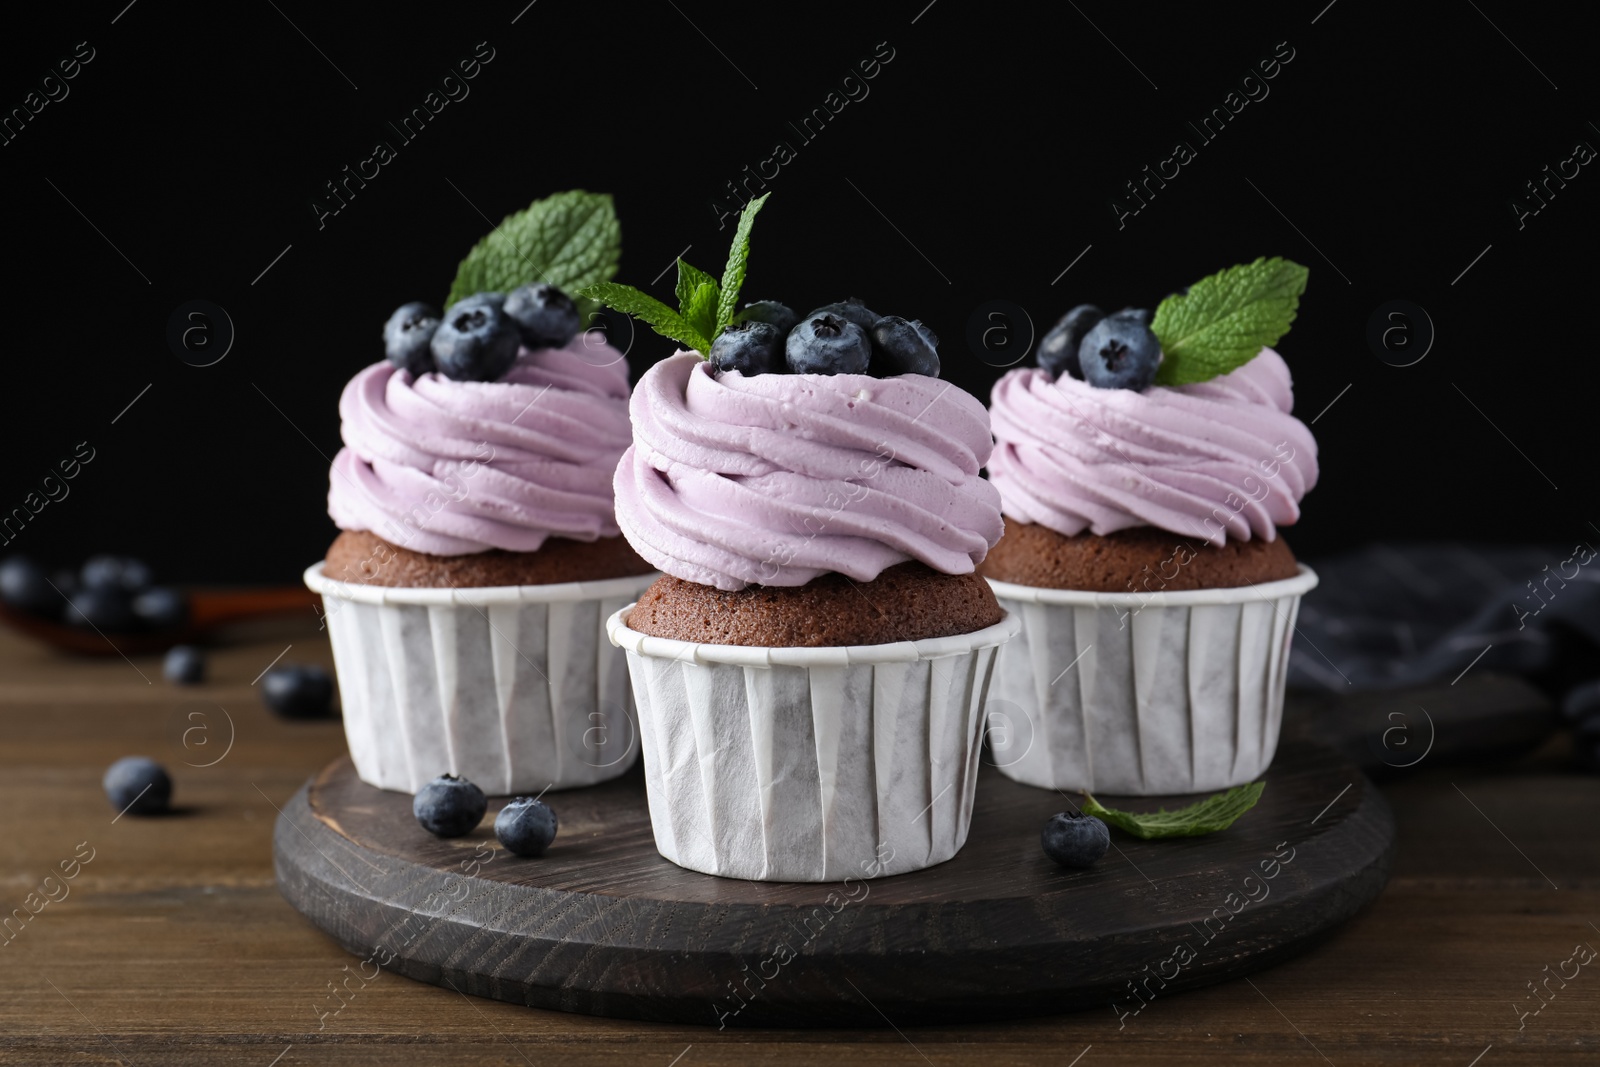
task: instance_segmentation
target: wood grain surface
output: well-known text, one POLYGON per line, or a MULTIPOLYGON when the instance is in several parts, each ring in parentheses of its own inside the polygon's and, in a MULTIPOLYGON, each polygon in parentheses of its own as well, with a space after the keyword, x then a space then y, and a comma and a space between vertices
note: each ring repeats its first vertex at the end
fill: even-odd
MULTIPOLYGON (((1548 979, 1583 941, 1600 945, 1600 850, 1596 845, 1600 779, 1570 771, 1560 737, 1518 762, 1447 767, 1426 758, 1382 786, 1397 823, 1397 850, 1390 882, 1381 897, 1318 947, 1259 974, 1154 1001, 1122 1022, 1108 1007, 1010 1022, 852 1030, 755 1030, 614 1020, 498 1002, 371 970, 292 909, 273 884, 272 836, 279 809, 344 747, 338 723, 282 723, 265 712, 250 681, 289 644, 286 660, 332 661, 310 623, 215 653, 211 683, 193 690, 167 687, 154 657, 68 660, 0 633, 0 858, 2 905, 30 916, 0 946, 0 1064, 506 1064, 856 1064, 1206 1064, 1471 1065, 1582 1063, 1600 1060, 1600 976, 1590 964, 1565 983, 1548 979), (173 771, 179 813, 163 818, 114 817, 98 785, 106 764, 131 752, 154 756, 173 771), (34 915, 43 881, 72 860, 83 842, 94 852, 34 915)), ((1470 672, 1453 688, 1468 692, 1476 681, 1470 672)))
MULTIPOLYGON (((604 785, 545 796, 562 818, 562 833, 545 857, 527 860, 498 849, 491 829, 497 801, 474 834, 444 841, 419 829, 408 796, 363 784, 348 759, 337 760, 286 805, 274 837, 278 883, 289 901, 368 964, 441 985, 517 1003, 611 1016, 723 1026, 871 1026, 1002 1019, 1086 1007, 1110 1008, 1123 1023, 1159 998, 1261 969, 1315 944, 1377 896, 1388 876, 1394 834, 1388 806, 1366 778, 1327 747, 1297 741, 1279 752, 1260 803, 1228 831, 1200 838, 1145 842, 1118 834, 1115 849, 1089 870, 1063 870, 1043 855, 1038 836, 1047 818, 1071 804, 1063 795, 1009 781, 991 767, 982 768, 969 841, 956 858, 926 870, 872 881, 859 877, 809 884, 740 881, 691 872, 664 860, 655 850, 641 769, 604 785)), ((1105 796, 1112 805, 1152 810, 1186 798, 1148 798, 1132 803, 1105 796)))

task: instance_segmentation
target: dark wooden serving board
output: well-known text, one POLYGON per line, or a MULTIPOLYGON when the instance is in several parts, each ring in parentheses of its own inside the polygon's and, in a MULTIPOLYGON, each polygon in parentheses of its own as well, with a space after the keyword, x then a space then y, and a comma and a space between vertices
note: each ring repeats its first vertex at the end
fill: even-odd
MULTIPOLYGON (((1072 805, 1063 795, 1012 783, 988 766, 982 771, 969 841, 955 859, 926 871, 867 882, 780 885, 723 879, 683 870, 658 856, 651 837, 642 774, 548 797, 560 817, 560 835, 546 858, 524 860, 500 849, 491 832, 496 801, 477 832, 463 839, 435 840, 414 823, 409 796, 366 786, 342 758, 309 782, 286 807, 274 833, 277 881, 287 900, 363 961, 351 970, 373 975, 377 966, 464 992, 542 1007, 612 1016, 734 1026, 877 1026, 1003 1018, 1091 1008, 1123 1015, 1182 990, 1254 972, 1305 950, 1379 895, 1388 876, 1395 832, 1389 808, 1372 784, 1347 760, 1315 742, 1290 742, 1276 756, 1262 801, 1230 830, 1204 837, 1146 843, 1114 832, 1112 852, 1087 872, 1060 869, 1042 854, 1038 834, 1047 817, 1072 805)), ((1154 810, 1161 798, 1127 800, 1114 806, 1154 810)))

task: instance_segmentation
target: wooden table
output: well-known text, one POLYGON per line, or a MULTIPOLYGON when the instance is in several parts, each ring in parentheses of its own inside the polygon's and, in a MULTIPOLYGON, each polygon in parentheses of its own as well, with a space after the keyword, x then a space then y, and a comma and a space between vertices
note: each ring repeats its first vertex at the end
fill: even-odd
POLYGON ((359 964, 283 902, 273 884, 271 836, 278 807, 344 748, 338 723, 285 723, 266 713, 251 682, 289 643, 288 659, 332 664, 325 638, 298 624, 213 653, 211 682, 189 690, 166 685, 155 658, 66 660, 9 634, 0 634, 0 908, 27 911, 43 881, 65 861, 77 877, 45 886, 54 899, 0 940, 0 1063, 79 1064, 596 1064, 894 1063, 1073 1064, 1474 1064, 1600 1062, 1600 958, 1565 983, 1552 977, 1582 941, 1600 948, 1600 779, 1567 771, 1560 742, 1510 766, 1479 769, 1417 767, 1384 788, 1397 818, 1400 845, 1391 883, 1378 902, 1318 949, 1255 977, 1155 1001, 1122 1028, 1109 1008, 1021 1022, 877 1031, 737 1031, 613 1021, 474 999, 389 974, 348 980, 359 964), (114 817, 98 784, 107 764, 126 754, 149 754, 173 771, 178 813, 162 818, 114 817), (355 990, 335 1015, 329 984, 355 990), (1529 983, 1546 980, 1546 1001, 1533 1001, 1529 983))

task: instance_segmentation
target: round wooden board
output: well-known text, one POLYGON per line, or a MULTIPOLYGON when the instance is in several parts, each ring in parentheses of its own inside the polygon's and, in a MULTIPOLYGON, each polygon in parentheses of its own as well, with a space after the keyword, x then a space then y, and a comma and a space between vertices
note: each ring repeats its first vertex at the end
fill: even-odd
MULTIPOLYGON (((611 1016, 732 1026, 877 1026, 1015 1017, 1091 1007, 1120 1014, 1175 992, 1253 972, 1304 951, 1379 895, 1388 877, 1394 841, 1393 817, 1378 791, 1350 763, 1323 746, 1299 741, 1281 747, 1259 804, 1230 829, 1205 837, 1146 842, 1113 831, 1113 849, 1090 871, 1062 870, 1042 854, 1038 833, 1049 816, 1072 805, 1061 793, 1018 785, 983 767, 969 841, 955 859, 929 870, 885 879, 814 884, 744 882, 689 872, 661 858, 654 847, 639 768, 613 783, 549 796, 560 817, 560 834, 546 858, 525 860, 499 848, 491 830, 498 800, 473 835, 448 841, 430 837, 412 819, 411 797, 362 784, 346 758, 332 763, 289 802, 274 831, 277 881, 289 902, 363 961, 350 970, 372 976, 377 966, 463 992, 541 1007, 611 1016)), ((1186 798, 1100 799, 1110 806, 1145 811, 1186 798)))

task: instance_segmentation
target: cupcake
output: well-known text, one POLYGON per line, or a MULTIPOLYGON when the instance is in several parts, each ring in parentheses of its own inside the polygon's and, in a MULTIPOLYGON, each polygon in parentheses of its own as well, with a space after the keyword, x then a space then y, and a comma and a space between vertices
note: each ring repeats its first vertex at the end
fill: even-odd
POLYGON ((1317 482, 1316 442, 1293 414, 1289 367, 1272 347, 1293 319, 1307 271, 1277 258, 1223 271, 1164 301, 1155 313, 1132 308, 1110 315, 1086 304, 1068 313, 1039 346, 1039 367, 1011 370, 993 388, 991 409, 997 445, 988 473, 1002 498, 1006 534, 981 566, 1003 605, 1022 619, 1022 634, 999 652, 988 715, 992 758, 1004 774, 1037 787, 1138 795, 1200 792, 1241 785, 1266 770, 1278 740, 1289 645, 1300 597, 1317 583, 1313 571, 1297 562, 1278 529, 1298 521, 1300 500, 1317 482))
MULTIPOLYGON (((634 440, 616 471, 617 517, 625 538, 663 577, 609 621, 609 636, 626 651, 639 714, 652 825, 660 854, 689 869, 750 880, 807 881, 875 877, 928 867, 953 856, 967 837, 981 740, 980 713, 996 649, 1017 627, 974 570, 1002 531, 998 493, 979 474, 993 446, 986 411, 978 400, 939 379, 935 339, 920 323, 875 314, 857 301, 825 306, 799 317, 782 304, 709 301, 725 310, 696 324, 691 301, 679 313, 617 286, 589 292, 632 310, 689 348, 654 365, 640 380, 631 404, 634 440)), ((751 219, 765 197, 748 206, 732 256, 743 266, 751 219)), ((680 264, 680 294, 686 278, 709 277, 680 264)))
MULTIPOLYGON (((324 598, 352 759, 364 782, 413 793, 442 772, 466 777, 492 795, 566 788, 613 778, 633 764, 638 748, 625 662, 605 638, 604 621, 654 580, 652 569, 620 535, 613 508, 612 472, 630 442, 627 364, 599 330, 581 331, 579 305, 556 285, 542 282, 464 296, 441 316, 423 304, 404 304, 385 326, 386 360, 363 369, 347 384, 340 401, 342 448, 332 462, 327 509, 341 532, 305 581, 324 598)), ((548 212, 549 200, 502 224, 548 212)), ((588 198, 592 205, 609 217, 609 198, 588 198)))

